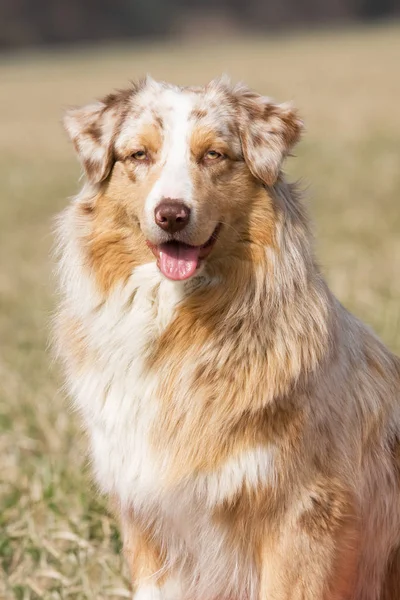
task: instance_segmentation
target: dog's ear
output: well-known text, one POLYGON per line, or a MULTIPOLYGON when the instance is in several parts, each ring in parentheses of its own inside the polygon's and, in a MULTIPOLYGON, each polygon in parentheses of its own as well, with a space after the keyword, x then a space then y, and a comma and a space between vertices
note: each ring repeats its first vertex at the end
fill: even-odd
POLYGON ((289 104, 275 104, 268 98, 256 94, 248 90, 244 90, 236 96, 239 102, 239 128, 242 146, 243 154, 250 170, 254 176, 269 186, 275 183, 279 175, 282 163, 284 159, 299 139, 303 128, 303 123, 299 118, 295 109, 289 104))
POLYGON ((89 180, 93 183, 99 183, 107 177, 111 169, 113 161, 113 149, 112 145, 118 120, 118 111, 114 105, 105 101, 101 101, 79 108, 74 108, 67 111, 63 120, 64 127, 73 143, 82 165, 89 180))

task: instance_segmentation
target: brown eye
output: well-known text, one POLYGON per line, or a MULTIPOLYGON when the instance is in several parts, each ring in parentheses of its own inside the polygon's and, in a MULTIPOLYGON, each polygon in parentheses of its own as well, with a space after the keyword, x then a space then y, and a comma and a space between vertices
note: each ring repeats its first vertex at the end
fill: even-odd
POLYGON ((209 161, 214 161, 218 159, 223 158, 223 156, 221 153, 214 150, 210 150, 204 154, 204 160, 209 161))
POLYGON ((144 161, 148 159, 148 156, 145 150, 141 150, 134 152, 131 156, 131 158, 137 161, 144 161))

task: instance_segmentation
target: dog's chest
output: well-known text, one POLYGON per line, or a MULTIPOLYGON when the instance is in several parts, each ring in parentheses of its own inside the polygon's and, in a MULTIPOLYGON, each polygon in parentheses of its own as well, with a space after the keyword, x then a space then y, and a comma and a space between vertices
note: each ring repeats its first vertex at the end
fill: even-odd
MULTIPOLYGON (((134 272, 130 286, 114 296, 99 310, 95 310, 86 332, 96 350, 95 358, 71 380, 72 393, 89 432, 95 473, 99 484, 106 493, 116 492, 126 502, 146 503, 154 496, 167 493, 163 487, 164 477, 170 466, 167 447, 160 455, 155 453, 154 437, 159 427, 160 404, 159 391, 168 374, 160 368, 155 372, 146 367, 146 354, 175 316, 178 305, 185 293, 184 288, 169 281, 161 279, 155 265, 145 265, 134 272)), ((253 447, 231 457, 216 470, 206 475, 198 473, 190 483, 185 479, 185 498, 192 494, 198 498, 202 491, 206 493, 204 500, 210 506, 216 505, 237 492, 243 484, 254 486, 266 478, 270 483, 274 477, 274 447, 253 447)), ((189 359, 195 363, 196 355, 189 359)))
POLYGON ((149 372, 146 363, 146 356, 158 337, 174 317, 176 306, 182 297, 183 290, 168 281, 161 281, 150 265, 135 272, 129 288, 115 294, 99 310, 94 312, 86 332, 95 351, 95 360, 89 362, 72 382, 75 401, 82 415, 89 434, 94 471, 98 484, 106 493, 117 493, 121 500, 131 504, 148 502, 160 487, 165 457, 155 457, 151 442, 151 435, 154 431, 158 410, 157 390, 162 380, 162 372, 149 372))
POLYGON ((252 571, 252 560, 249 556, 241 565, 237 565, 237 554, 227 541, 227 531, 215 525, 213 515, 215 508, 236 495, 244 487, 255 487, 266 481, 273 484, 274 472, 274 449, 262 447, 251 448, 228 460, 211 473, 196 473, 173 485, 165 476, 171 466, 167 448, 161 455, 155 452, 154 435, 158 427, 160 400, 157 395, 166 373, 149 371, 146 366, 146 351, 173 319, 182 296, 182 289, 155 278, 154 274, 137 283, 132 291, 126 290, 123 296, 117 297, 96 314, 89 331, 98 349, 97 360, 84 369, 73 383, 75 400, 82 414, 89 433, 93 466, 97 482, 104 492, 117 495, 123 505, 133 507, 136 512, 159 518, 163 545, 167 544, 170 561, 179 561, 186 547, 197 560, 199 581, 206 597, 205 588, 221 586, 221 598, 229 582, 224 581, 223 574, 237 572, 246 588, 249 575, 252 571), (214 547, 220 547, 217 565, 212 551, 214 547), (210 564, 216 576, 210 580, 210 564))

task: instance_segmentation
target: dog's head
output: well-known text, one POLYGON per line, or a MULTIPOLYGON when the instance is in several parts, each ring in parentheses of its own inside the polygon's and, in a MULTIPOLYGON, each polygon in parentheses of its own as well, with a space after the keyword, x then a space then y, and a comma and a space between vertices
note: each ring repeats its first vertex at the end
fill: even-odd
POLYGON ((184 280, 192 276, 204 261, 237 252, 237 246, 249 240, 248 222, 255 205, 265 202, 265 186, 273 186, 279 175, 282 161, 299 138, 302 125, 295 112, 289 105, 279 105, 241 85, 234 87, 223 80, 214 81, 203 88, 180 88, 148 79, 133 88, 107 96, 103 101, 77 109, 70 110, 65 117, 65 126, 74 144, 88 179, 94 189, 92 215, 96 213, 95 198, 101 198, 105 213, 104 226, 112 228, 119 219, 110 218, 111 210, 123 219, 125 231, 130 227, 145 248, 146 243, 155 256, 159 268, 168 279, 184 280))

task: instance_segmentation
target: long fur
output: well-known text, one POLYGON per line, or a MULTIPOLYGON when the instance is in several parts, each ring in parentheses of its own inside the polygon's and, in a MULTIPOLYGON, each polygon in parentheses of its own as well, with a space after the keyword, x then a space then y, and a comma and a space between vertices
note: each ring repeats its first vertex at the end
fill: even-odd
POLYGON ((331 294, 315 262, 307 216, 296 188, 286 183, 279 167, 299 136, 301 124, 293 108, 273 103, 242 86, 233 87, 225 81, 212 82, 204 88, 179 88, 147 80, 130 89, 107 97, 103 102, 70 112, 65 123, 80 156, 89 181, 60 217, 58 226, 60 305, 55 327, 58 351, 64 365, 69 390, 88 432, 94 475, 101 490, 109 495, 120 518, 136 598, 286 600, 398 600, 400 575, 400 363, 365 325, 349 314, 331 294), (185 194, 198 222, 188 243, 201 244, 201 231, 211 230, 217 220, 222 223, 221 233, 211 254, 192 280, 174 282, 163 277, 145 241, 154 234, 154 223, 148 222, 161 181, 169 188, 187 183, 173 193, 185 194), (223 145, 227 160, 209 168, 194 159, 213 143, 223 145), (177 134, 169 143, 168 130, 175 128, 192 149, 180 168, 181 179, 170 172, 179 161, 177 134), (149 165, 132 165, 131 156, 138 140, 153 152, 149 165))

